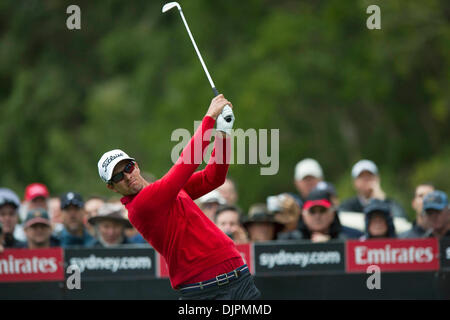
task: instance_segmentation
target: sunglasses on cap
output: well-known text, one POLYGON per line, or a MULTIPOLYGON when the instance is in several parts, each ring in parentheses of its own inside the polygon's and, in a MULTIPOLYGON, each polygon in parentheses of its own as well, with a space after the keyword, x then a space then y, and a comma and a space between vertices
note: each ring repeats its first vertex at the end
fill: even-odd
POLYGON ((112 176, 110 180, 109 179, 109 183, 117 183, 123 180, 124 178, 124 173, 128 173, 129 174, 133 172, 135 168, 135 163, 134 161, 130 161, 125 167, 122 171, 112 176))

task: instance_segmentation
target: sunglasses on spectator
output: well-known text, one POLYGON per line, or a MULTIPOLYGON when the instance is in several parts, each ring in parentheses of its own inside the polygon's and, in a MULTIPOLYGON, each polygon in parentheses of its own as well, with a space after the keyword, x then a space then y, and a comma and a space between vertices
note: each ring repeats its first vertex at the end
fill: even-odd
POLYGON ((309 214, 314 215, 317 213, 323 214, 328 212, 328 209, 324 207, 320 206, 315 206, 308 209, 309 214))
POLYGON ((132 161, 128 163, 122 171, 112 176, 110 180, 108 181, 111 183, 117 183, 123 180, 124 178, 124 173, 126 173, 130 174, 134 171, 135 167, 135 163, 136 162, 132 161))

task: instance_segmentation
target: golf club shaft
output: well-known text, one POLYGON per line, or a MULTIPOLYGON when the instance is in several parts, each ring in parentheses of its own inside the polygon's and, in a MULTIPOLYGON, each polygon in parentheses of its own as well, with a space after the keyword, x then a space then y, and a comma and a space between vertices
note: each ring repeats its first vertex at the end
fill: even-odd
MULTIPOLYGON (((219 93, 215 86, 215 85, 211 77, 204 61, 198 48, 191 32, 186 20, 182 11, 180 7, 179 11, 184 24, 192 43, 199 59, 206 75, 210 84, 212 89, 215 96, 219 95, 219 93)), ((225 110, 226 110, 224 117, 227 122, 231 121, 230 111, 232 113, 231 109, 227 104, 224 109, 225 110)))

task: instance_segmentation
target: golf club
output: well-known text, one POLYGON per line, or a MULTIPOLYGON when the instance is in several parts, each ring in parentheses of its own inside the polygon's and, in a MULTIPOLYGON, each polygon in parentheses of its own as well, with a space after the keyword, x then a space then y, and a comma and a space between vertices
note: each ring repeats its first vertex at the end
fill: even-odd
MULTIPOLYGON (((207 68, 199 51, 195 41, 191 32, 188 25, 180 6, 178 2, 170 2, 163 5, 162 12, 164 13, 176 7, 178 9, 187 31, 201 64, 210 84, 215 96, 219 94, 211 77, 207 68)), ((231 122, 233 113, 230 106, 226 105, 222 111, 222 115, 227 122, 231 122)))

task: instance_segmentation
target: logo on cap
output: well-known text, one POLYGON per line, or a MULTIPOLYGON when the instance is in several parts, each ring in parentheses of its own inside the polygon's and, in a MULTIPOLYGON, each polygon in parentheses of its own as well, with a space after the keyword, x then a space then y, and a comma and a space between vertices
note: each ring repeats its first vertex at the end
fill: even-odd
POLYGON ((121 156, 125 156, 124 155, 123 153, 119 153, 119 154, 112 155, 109 157, 103 162, 102 167, 103 167, 105 172, 107 172, 107 168, 110 163, 115 159, 121 156))
POLYGON ((41 217, 42 215, 42 213, 41 212, 37 210, 38 211, 34 211, 33 214, 34 217, 41 217))

